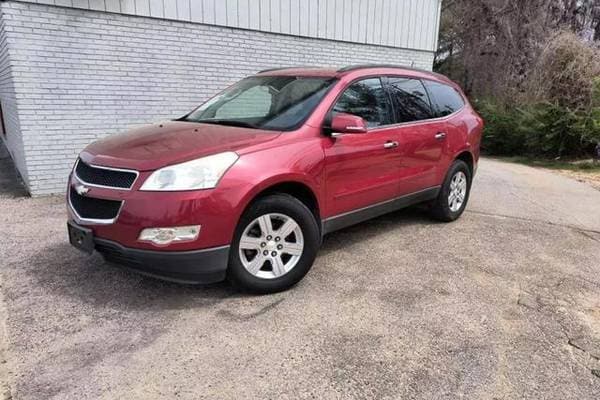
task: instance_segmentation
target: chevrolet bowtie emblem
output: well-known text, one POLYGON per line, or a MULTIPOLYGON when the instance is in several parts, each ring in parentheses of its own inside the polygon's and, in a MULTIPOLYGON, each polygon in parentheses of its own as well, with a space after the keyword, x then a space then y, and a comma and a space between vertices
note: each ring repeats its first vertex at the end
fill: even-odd
POLYGON ((83 185, 77 185, 76 187, 75 185, 75 190, 77 193, 78 194, 82 196, 85 196, 90 190, 89 188, 83 185))

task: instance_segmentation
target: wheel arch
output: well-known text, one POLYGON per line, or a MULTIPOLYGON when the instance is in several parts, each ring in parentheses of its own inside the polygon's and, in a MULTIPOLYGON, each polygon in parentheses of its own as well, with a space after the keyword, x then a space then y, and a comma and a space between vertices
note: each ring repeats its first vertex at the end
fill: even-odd
POLYGON ((279 179, 275 178, 261 184, 252 192, 247 194, 244 204, 243 210, 241 215, 254 203, 262 198, 276 193, 287 194, 297 199, 305 205, 312 213, 320 229, 322 229, 321 225, 321 206, 318 199, 317 192, 314 187, 303 179, 296 177, 280 177, 279 179))
POLYGON ((460 152, 454 157, 454 161, 459 160, 464 161, 467 165, 471 174, 472 178, 474 174, 475 163, 475 159, 472 153, 468 150, 464 150, 460 152))

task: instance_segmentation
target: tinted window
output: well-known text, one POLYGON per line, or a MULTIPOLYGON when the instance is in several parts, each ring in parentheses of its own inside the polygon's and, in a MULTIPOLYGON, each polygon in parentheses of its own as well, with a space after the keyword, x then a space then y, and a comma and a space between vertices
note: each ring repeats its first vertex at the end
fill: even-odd
POLYGON ((394 106, 396 122, 407 122, 423 120, 432 118, 433 114, 428 95, 425 88, 420 80, 396 77, 389 77, 386 80, 394 106))
POLYGON ((437 116, 445 116, 451 114, 460 109, 465 105, 459 93, 453 88, 449 86, 435 82, 429 81, 424 81, 431 96, 431 100, 437 112, 437 116))
POLYGON ((275 130, 291 130, 307 119, 336 80, 325 78, 290 76, 258 76, 244 79, 213 98, 185 117, 184 120, 197 122, 275 130))
POLYGON ((391 106, 379 78, 370 78, 354 83, 346 89, 335 105, 333 111, 347 113, 362 117, 370 128, 391 123, 390 118, 390 110, 391 106))

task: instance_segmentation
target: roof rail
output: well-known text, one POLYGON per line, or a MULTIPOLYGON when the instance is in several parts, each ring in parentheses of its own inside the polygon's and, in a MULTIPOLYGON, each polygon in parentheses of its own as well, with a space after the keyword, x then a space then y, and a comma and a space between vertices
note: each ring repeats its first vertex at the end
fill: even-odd
POLYGON ((263 73, 277 71, 290 69, 307 68, 317 68, 319 67, 309 66, 295 66, 291 67, 282 67, 265 69, 258 72, 256 73, 263 73))
POLYGON ((351 65, 341 68, 336 72, 340 73, 347 72, 361 69, 374 68, 396 68, 414 71, 427 73, 438 77, 444 79, 448 79, 447 77, 439 73, 428 70, 423 69, 410 66, 406 66, 390 64, 359 64, 357 65, 351 65))
POLYGON ((391 64, 358 64, 356 65, 350 65, 339 69, 337 72, 345 72, 362 69, 373 68, 398 68, 410 70, 420 71, 427 72, 432 72, 425 70, 421 69, 410 66, 397 65, 391 64))

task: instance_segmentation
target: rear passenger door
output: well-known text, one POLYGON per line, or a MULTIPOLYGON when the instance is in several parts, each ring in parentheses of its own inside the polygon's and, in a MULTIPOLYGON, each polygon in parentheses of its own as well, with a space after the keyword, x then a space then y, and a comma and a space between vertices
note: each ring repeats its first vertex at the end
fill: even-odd
MULTIPOLYGON (((453 87, 447 84, 442 83, 429 80, 422 80, 430 97, 433 108, 437 118, 443 122, 445 136, 443 141, 444 147, 444 154, 439 167, 440 171, 439 177, 440 183, 444 178, 446 172, 453 160, 454 154, 468 145, 469 140, 468 135, 469 130, 466 125, 467 121, 461 116, 461 112, 465 107, 465 102, 461 94, 453 87)), ((478 121, 472 120, 471 124, 476 125, 478 121)))
POLYGON ((445 122, 436 119, 436 113, 432 105, 427 91, 422 81, 414 78, 397 76, 388 76, 383 80, 391 98, 394 110, 394 134, 398 137, 400 158, 399 177, 401 194, 408 194, 439 185, 439 177, 440 165, 445 145, 445 122))

